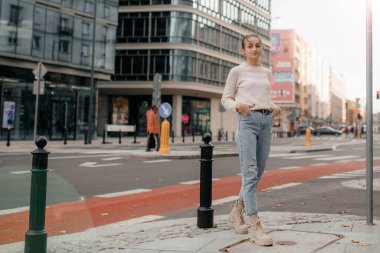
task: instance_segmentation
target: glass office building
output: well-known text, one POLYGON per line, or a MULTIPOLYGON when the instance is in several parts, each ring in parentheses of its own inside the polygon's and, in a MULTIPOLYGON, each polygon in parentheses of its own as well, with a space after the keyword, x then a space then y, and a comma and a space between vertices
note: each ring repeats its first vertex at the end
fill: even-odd
POLYGON ((115 63, 115 73, 112 77, 112 82, 99 82, 100 102, 103 111, 99 111, 99 125, 110 123, 115 123, 113 115, 121 110, 126 114, 124 124, 136 125, 138 130, 141 135, 145 134, 145 111, 151 105, 153 77, 157 73, 162 75, 161 89, 162 97, 162 102, 169 102, 173 107, 172 128, 177 137, 184 131, 186 135, 193 132, 197 134, 209 130, 215 131, 220 128, 228 128, 230 123, 220 106, 220 101, 226 78, 230 69, 244 61, 241 51, 241 41, 242 35, 254 33, 260 35, 264 43, 262 64, 269 66, 270 62, 270 0, 217 0, 213 1, 199 0, 120 0, 119 9, 115 63), (123 99, 124 103, 123 109, 114 104, 116 99, 123 99))
POLYGON ((103 80, 110 80, 110 76, 114 72, 116 31, 118 12, 118 0, 112 0, 95 0, 0 0, 0 93, 2 123, 1 134, 3 138, 6 134, 6 128, 12 128, 12 139, 32 139, 34 130, 36 97, 35 76, 31 71, 36 68, 38 62, 42 62, 48 72, 40 80, 41 92, 39 97, 37 134, 46 136, 50 139, 62 139, 65 128, 69 139, 83 138, 83 130, 88 123, 88 112, 90 103, 92 63, 92 48, 95 44, 94 75, 95 81, 103 80), (11 105, 13 109, 12 119, 5 119, 11 105), (94 14, 96 6, 96 31, 93 37, 94 14))

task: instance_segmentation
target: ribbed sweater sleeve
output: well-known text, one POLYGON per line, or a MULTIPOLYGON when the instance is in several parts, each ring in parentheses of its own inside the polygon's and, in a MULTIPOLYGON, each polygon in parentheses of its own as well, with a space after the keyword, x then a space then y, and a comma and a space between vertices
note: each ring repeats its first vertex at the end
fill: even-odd
POLYGON ((236 106, 237 102, 235 101, 235 97, 237 86, 239 76, 238 70, 237 72, 235 68, 232 68, 227 77, 227 78, 221 102, 224 108, 231 111, 236 111, 236 106))

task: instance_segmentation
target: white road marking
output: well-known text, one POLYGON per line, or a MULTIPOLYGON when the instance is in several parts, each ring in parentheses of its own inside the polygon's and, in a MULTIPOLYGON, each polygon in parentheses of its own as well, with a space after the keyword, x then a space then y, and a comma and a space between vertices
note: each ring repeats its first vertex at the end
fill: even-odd
POLYGON ((329 161, 334 160, 341 160, 351 158, 357 158, 357 156, 333 156, 333 157, 317 158, 315 160, 329 161))
POLYGON ((83 167, 88 167, 92 168, 99 167, 116 166, 123 165, 119 163, 102 164, 97 164, 96 162, 85 162, 81 164, 78 166, 83 167))
POLYGON ((155 163, 166 162, 173 161, 169 159, 160 159, 158 160, 154 160, 142 161, 145 163, 155 163))
POLYGON ((19 171, 9 172, 12 174, 23 174, 30 173, 30 170, 26 170, 24 171, 19 171))
MULTIPOLYGON (((200 182, 200 180, 195 180, 191 181, 181 182, 178 184, 190 185, 195 184, 199 184, 200 182)), ((212 181, 216 181, 221 179, 215 178, 213 178, 212 181)))
POLYGON ((314 164, 309 165, 311 166, 320 166, 330 164, 328 163, 316 163, 314 164))
POLYGON ((286 184, 275 186, 268 189, 275 190, 282 189, 290 187, 295 186, 302 184, 303 183, 290 183, 286 184))
POLYGON ((27 207, 12 208, 14 209, 1 210, 0 212, 0 216, 3 215, 11 214, 15 213, 24 212, 22 211, 27 211, 29 210, 29 206, 25 206, 27 207))
POLYGON ((114 156, 114 154, 99 154, 95 155, 84 155, 74 156, 70 156, 54 157, 49 157, 49 160, 54 159, 54 160, 57 159, 67 159, 84 158, 97 158, 101 156, 114 156))
POLYGON ((130 195, 139 193, 153 191, 150 189, 137 189, 133 190, 125 191, 112 193, 106 194, 96 195, 93 197, 108 198, 119 196, 130 195))
POLYGON ((270 154, 269 157, 286 157, 293 156, 291 157, 298 156, 303 156, 306 154, 300 154, 294 153, 292 154, 287 153, 283 154, 270 154))
POLYGON ((212 201, 212 205, 218 205, 223 204, 225 203, 234 201, 238 199, 240 197, 238 196, 228 196, 230 197, 226 197, 219 199, 217 199, 212 201))
POLYGON ((360 147, 362 148, 354 148, 354 150, 364 150, 364 148, 360 147))
POLYGON ((304 155, 306 156, 296 157, 283 157, 286 159, 304 159, 315 158, 330 157, 332 156, 330 155, 304 155))
POLYGON ((291 169, 302 168, 298 166, 290 166, 288 167, 282 167, 277 169, 286 170, 291 169))
POLYGON ((121 157, 112 157, 108 158, 104 158, 100 160, 106 161, 119 160, 124 158, 121 157))

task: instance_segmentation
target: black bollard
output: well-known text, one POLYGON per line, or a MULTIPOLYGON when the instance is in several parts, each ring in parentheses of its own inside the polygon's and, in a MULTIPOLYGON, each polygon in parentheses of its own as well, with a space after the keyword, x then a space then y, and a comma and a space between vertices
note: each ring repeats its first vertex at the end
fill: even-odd
POLYGON ((7 129, 7 139, 6 146, 9 147, 10 145, 10 139, 11 133, 11 129, 9 126, 7 129))
POLYGON ((87 142, 88 132, 86 128, 84 131, 84 143, 86 146, 87 142))
POLYGON ((174 131, 172 131, 172 143, 174 143, 174 131))
POLYGON ((106 140, 105 142, 106 136, 106 131, 107 130, 103 129, 103 139, 102 144, 106 144, 106 140))
POLYGON ((193 129, 192 132, 192 142, 195 142, 195 133, 193 129))
POLYGON ((211 138, 211 134, 206 134, 203 138, 204 144, 200 145, 201 150, 200 169, 200 206, 197 211, 197 226, 200 228, 213 228, 213 215, 214 211, 211 206, 212 200, 212 164, 213 150, 214 146, 210 144, 211 138))
POLYGON ((64 145, 67 145, 67 131, 65 127, 64 130, 64 145))
POLYGON ((137 131, 134 131, 134 139, 133 144, 136 144, 140 142, 137 142, 137 131))
POLYGON ((228 141, 228 131, 226 131, 225 136, 225 141, 228 141))
POLYGON ((24 253, 46 253, 47 247, 47 233, 45 230, 45 221, 46 199, 47 172, 48 162, 48 153, 44 148, 47 143, 47 139, 40 135, 35 142, 38 148, 31 152, 33 156, 31 174, 32 172, 31 179, 30 206, 29 219, 29 228, 25 235, 25 246, 24 253))
POLYGON ((185 133, 183 129, 182 132, 182 142, 185 143, 185 133))
POLYGON ((121 144, 121 130, 119 130, 119 144, 121 144))

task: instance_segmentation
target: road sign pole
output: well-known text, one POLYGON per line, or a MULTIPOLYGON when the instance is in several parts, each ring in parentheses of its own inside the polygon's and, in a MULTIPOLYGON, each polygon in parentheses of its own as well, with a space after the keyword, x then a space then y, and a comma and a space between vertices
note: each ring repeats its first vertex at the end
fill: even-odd
POLYGON ((41 65, 39 62, 38 67, 37 84, 36 98, 35 109, 34 126, 33 138, 34 142, 36 140, 37 128, 38 117, 39 99, 40 88, 41 70, 41 65))
POLYGON ((366 27, 367 25, 366 34, 366 79, 367 115, 366 138, 366 174, 367 216, 367 225, 373 225, 373 126, 373 121, 372 94, 372 76, 372 13, 372 0, 367 0, 366 3, 367 6, 366 11, 366 27))

